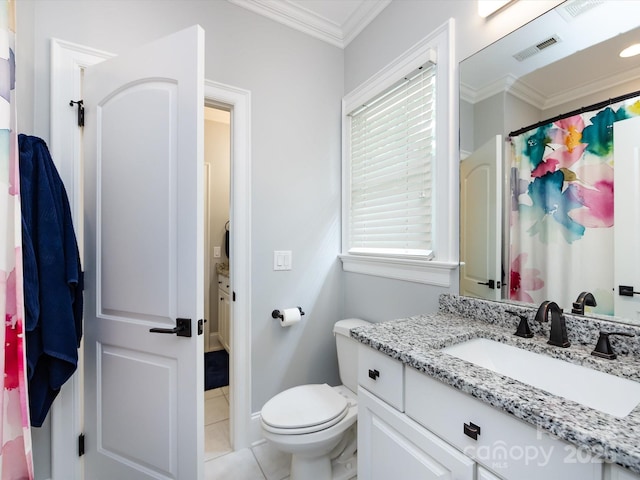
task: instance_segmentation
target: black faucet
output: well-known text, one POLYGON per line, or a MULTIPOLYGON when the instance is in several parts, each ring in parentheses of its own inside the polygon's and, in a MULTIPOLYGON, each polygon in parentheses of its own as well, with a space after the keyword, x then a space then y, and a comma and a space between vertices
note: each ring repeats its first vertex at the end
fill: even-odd
POLYGON ((551 326, 550 337, 547 343, 559 347, 566 348, 570 346, 568 338, 565 320, 562 309, 554 302, 550 301, 544 301, 540 306, 535 317, 537 321, 542 322, 547 321, 549 313, 551 313, 551 326))
POLYGON ((580 315, 584 315, 584 310, 585 306, 589 306, 593 307, 597 305, 595 298, 592 293, 584 291, 580 293, 580 294, 575 302, 573 302, 573 307, 571 313, 580 315))

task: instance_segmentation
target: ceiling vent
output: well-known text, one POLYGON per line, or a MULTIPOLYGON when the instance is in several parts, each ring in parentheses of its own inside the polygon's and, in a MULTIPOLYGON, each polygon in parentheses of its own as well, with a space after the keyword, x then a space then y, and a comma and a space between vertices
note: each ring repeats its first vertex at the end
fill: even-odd
POLYGON ((570 0, 558 6, 556 10, 559 14, 566 22, 570 22, 579 16, 592 9, 604 3, 604 0, 570 0))
POLYGON ((543 50, 552 46, 560 42, 561 40, 559 36, 554 34, 554 35, 544 40, 513 55, 514 58, 519 61, 523 61, 528 58, 538 53, 543 50))

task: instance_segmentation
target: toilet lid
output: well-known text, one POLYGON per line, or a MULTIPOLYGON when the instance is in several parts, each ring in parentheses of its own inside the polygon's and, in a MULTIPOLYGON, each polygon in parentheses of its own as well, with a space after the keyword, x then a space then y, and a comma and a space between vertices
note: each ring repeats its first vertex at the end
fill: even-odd
POLYGON ((265 404, 261 412, 262 421, 267 425, 280 429, 297 429, 323 425, 333 421, 337 422, 345 415, 349 407, 348 400, 326 384, 314 384, 294 387, 279 393, 265 404))

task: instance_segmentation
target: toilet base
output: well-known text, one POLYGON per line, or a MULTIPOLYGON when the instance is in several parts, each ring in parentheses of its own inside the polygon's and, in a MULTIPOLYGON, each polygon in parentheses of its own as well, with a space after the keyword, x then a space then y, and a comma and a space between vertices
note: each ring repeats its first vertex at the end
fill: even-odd
POLYGON ((313 458, 305 457, 298 455, 293 455, 291 462, 290 480, 303 480, 307 479, 322 480, 332 480, 332 468, 330 459, 325 456, 313 458))
POLYGON ((334 460, 332 463, 332 480, 349 480, 353 479, 357 477, 357 454, 355 454, 347 460, 341 463, 339 463, 334 460))
POLYGON ((293 455, 291 461, 290 480, 306 480, 310 479, 317 480, 349 480, 357 477, 357 454, 354 454, 351 458, 341 463, 335 461, 331 461, 326 457, 312 459, 299 456, 293 455))

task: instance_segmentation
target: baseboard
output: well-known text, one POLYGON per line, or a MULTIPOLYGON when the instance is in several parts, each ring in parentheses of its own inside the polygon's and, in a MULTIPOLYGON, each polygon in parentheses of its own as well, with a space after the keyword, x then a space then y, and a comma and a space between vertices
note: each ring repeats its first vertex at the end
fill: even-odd
POLYGON ((263 439, 260 418, 260 412, 255 412, 251 414, 250 424, 249 428, 250 430, 249 434, 250 438, 249 437, 251 447, 257 446, 265 442, 264 437, 263 439))

